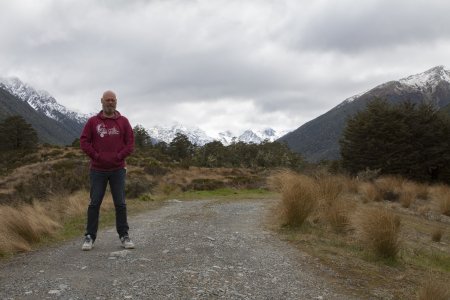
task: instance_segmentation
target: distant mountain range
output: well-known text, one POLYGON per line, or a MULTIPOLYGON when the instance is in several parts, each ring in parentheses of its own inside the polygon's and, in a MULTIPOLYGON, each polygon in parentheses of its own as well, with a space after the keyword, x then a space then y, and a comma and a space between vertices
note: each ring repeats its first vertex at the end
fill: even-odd
POLYGON ((356 95, 345 100, 341 103, 324 114, 306 123, 297 129, 280 138, 280 141, 284 141, 288 143, 289 147, 295 151, 301 153, 308 161, 318 161, 326 159, 340 159, 339 140, 348 118, 366 107, 367 103, 376 97, 384 98, 391 103, 397 103, 408 100, 414 103, 431 103, 440 109, 446 107, 450 102, 450 71, 446 70, 443 66, 438 66, 419 74, 414 75, 395 81, 390 81, 380 85, 366 92, 356 95))
POLYGON ((255 143, 258 144, 266 140, 273 142, 288 132, 284 131, 278 132, 270 128, 258 131, 249 129, 239 134, 234 134, 230 131, 219 132, 216 137, 208 136, 205 131, 197 127, 191 126, 190 127, 177 123, 176 123, 171 126, 155 126, 149 129, 148 130, 150 136, 157 141, 163 141, 169 144, 173 139, 177 133, 181 133, 187 136, 192 143, 201 146, 205 144, 216 140, 221 142, 225 146, 229 145, 233 142, 255 143))
MULTIPOLYGON (((80 136, 82 129, 88 118, 88 115, 77 113, 68 109, 64 106, 57 102, 55 98, 45 91, 39 91, 17 78, 0 78, 0 121, 11 115, 21 115, 37 131, 40 141, 46 143, 64 145, 71 144, 74 140, 80 136)), ((204 131, 197 127, 189 127, 178 123, 171 126, 155 126, 147 130, 155 144, 161 140, 169 144, 178 132, 186 135, 192 143, 200 146, 212 141, 217 140, 221 141, 224 145, 229 145, 232 141, 250 143, 260 143, 265 140, 274 141, 288 132, 277 132, 270 128, 259 131, 254 131, 249 129, 239 134, 234 134, 229 131, 221 132, 215 137, 208 136, 204 131)))

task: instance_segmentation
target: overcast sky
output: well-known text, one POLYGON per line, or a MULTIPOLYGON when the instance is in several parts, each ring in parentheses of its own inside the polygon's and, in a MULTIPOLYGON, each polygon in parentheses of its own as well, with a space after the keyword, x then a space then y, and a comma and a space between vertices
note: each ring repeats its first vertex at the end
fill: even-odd
POLYGON ((147 128, 156 124, 168 125, 174 122, 197 126, 211 134, 226 130, 239 131, 249 128, 256 129, 271 127, 277 130, 292 130, 326 112, 350 96, 367 90, 381 83, 419 73, 438 65, 450 66, 450 2, 433 0, 398 1, 294 0, 97 0, 14 0, 0 0, 0 77, 16 76, 38 89, 46 90, 66 107, 85 113, 99 111, 101 94, 108 89, 116 91, 118 98, 118 110, 128 117, 133 125, 140 124, 147 128))

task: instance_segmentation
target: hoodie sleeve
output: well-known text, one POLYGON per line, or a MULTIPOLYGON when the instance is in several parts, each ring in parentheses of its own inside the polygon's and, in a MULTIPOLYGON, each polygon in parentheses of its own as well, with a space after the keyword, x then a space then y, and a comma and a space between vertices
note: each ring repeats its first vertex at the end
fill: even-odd
POLYGON ((134 134, 131 126, 128 120, 124 117, 125 122, 124 148, 118 153, 119 160, 120 159, 124 159, 130 155, 134 150, 134 134))
POLYGON ((80 146, 83 152, 84 151, 90 158, 94 159, 98 159, 99 154, 96 152, 92 145, 93 141, 92 119, 89 119, 85 126, 84 127, 82 133, 80 137, 80 146))

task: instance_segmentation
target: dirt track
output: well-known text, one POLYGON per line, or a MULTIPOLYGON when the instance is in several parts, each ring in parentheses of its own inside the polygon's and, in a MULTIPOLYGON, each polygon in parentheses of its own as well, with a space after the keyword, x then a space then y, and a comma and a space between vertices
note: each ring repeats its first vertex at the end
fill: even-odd
POLYGON ((300 252, 287 243, 279 240, 276 234, 265 229, 262 221, 273 201, 267 200, 254 200, 230 202, 210 201, 185 201, 181 202, 174 200, 157 210, 146 212, 130 219, 130 234, 136 245, 135 250, 122 250, 114 228, 99 233, 94 249, 88 252, 81 251, 81 238, 64 244, 21 255, 0 263, 0 299, 216 299, 352 299, 349 295, 342 294, 326 279, 333 276, 332 272, 319 264, 311 257, 300 252))

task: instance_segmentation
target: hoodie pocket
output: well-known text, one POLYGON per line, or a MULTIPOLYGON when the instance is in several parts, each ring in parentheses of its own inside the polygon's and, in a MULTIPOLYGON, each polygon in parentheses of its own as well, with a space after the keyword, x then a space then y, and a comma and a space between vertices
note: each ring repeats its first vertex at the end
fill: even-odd
POLYGON ((108 169, 119 167, 120 167, 122 161, 118 158, 118 154, 114 152, 101 152, 99 158, 99 162, 103 168, 108 169))

